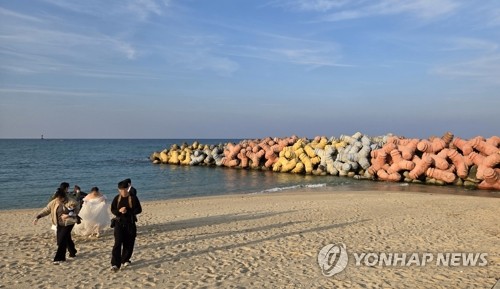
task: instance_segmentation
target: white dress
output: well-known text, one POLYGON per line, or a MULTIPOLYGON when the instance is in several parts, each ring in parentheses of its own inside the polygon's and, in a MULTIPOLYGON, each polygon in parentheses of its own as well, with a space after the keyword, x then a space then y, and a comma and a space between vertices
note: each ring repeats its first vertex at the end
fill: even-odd
POLYGON ((78 215, 81 217, 81 223, 74 226, 73 232, 78 235, 85 236, 98 235, 102 233, 104 229, 109 228, 111 216, 109 207, 106 202, 106 198, 103 194, 103 196, 96 198, 91 199, 86 196, 83 200, 84 202, 80 211, 78 215))

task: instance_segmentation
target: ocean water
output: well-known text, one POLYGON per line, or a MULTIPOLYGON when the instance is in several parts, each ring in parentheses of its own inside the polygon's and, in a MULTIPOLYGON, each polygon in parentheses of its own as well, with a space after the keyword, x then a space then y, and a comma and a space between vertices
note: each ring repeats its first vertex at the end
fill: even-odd
MULTIPOLYGON (((160 151, 175 143, 180 144, 184 142, 191 144, 194 140, 172 139, 165 140, 153 139, 44 139, 0 139, 0 209, 35 208, 43 207, 62 181, 70 182, 70 191, 76 183, 87 193, 91 187, 96 186, 109 198, 117 194, 117 183, 126 178, 131 178, 141 200, 151 200, 239 193, 272 193, 277 191, 301 189, 310 190, 323 190, 335 187, 345 190, 390 190, 405 191, 412 190, 459 194, 476 194, 460 188, 450 187, 432 187, 428 186, 354 180, 350 178, 329 176, 317 176, 275 173, 270 171, 262 171, 199 166, 153 165, 149 160, 149 155, 155 151, 160 151)), ((202 144, 216 144, 239 140, 217 139, 201 140, 202 144)))

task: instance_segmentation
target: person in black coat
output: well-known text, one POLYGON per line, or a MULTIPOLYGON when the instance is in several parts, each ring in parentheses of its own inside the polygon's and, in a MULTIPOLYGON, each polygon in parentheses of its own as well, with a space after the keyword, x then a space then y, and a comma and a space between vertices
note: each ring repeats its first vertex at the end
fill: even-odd
POLYGON ((132 185, 131 179, 129 178, 128 178, 123 181, 124 183, 125 181, 128 185, 128 190, 131 196, 135 196, 137 195, 137 191, 136 190, 132 185))
POLYGON ((82 189, 77 185, 75 185, 72 193, 70 193, 68 194, 72 197, 79 203, 80 207, 81 208, 84 202, 83 201, 83 200, 87 195, 88 194, 80 190, 82 189))
POLYGON ((130 185, 125 181, 120 181, 118 185, 119 194, 113 199, 111 206, 111 212, 115 217, 112 225, 114 228, 114 245, 112 251, 112 258, 111 260, 112 270, 116 272, 119 268, 129 266, 131 263, 130 259, 132 255, 134 247, 137 232, 136 223, 136 215, 142 213, 142 208, 139 199, 135 196, 131 195, 128 189, 130 185))

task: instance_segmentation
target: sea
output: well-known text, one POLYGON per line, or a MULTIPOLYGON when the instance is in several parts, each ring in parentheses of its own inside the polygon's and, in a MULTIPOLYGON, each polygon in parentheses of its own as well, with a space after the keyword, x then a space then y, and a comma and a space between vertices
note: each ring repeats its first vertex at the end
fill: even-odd
MULTIPOLYGON (((61 182, 70 182, 70 192, 74 185, 79 185, 85 193, 96 185, 109 199, 117 195, 117 183, 126 178, 131 179, 141 201, 160 200, 191 197, 230 194, 269 194, 285 190, 318 191, 338 191, 342 190, 357 191, 379 190, 392 191, 413 191, 469 195, 498 196, 498 192, 494 193, 472 190, 450 186, 442 187, 400 183, 377 182, 334 176, 320 176, 280 173, 268 171, 199 166, 159 165, 150 163, 149 156, 155 151, 161 151, 173 144, 194 143, 195 139, 0 139, 0 210, 28 208, 40 208, 46 205, 49 199, 61 182)), ((196 139, 203 144, 215 144, 241 141, 238 139, 196 139)))

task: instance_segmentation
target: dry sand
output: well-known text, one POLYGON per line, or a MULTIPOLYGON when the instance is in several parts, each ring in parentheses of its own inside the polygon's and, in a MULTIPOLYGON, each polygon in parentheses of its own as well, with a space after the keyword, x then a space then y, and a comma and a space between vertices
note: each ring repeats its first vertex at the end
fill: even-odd
POLYGON ((143 212, 139 217, 137 239, 131 267, 114 273, 110 271, 110 254, 113 243, 111 230, 98 239, 74 238, 79 255, 59 266, 51 264, 56 248, 54 232, 49 230, 49 218, 44 218, 35 226, 31 222, 37 210, 0 211, 0 288, 214 288, 407 288, 492 288, 500 274, 500 198, 490 198, 422 193, 369 191, 361 192, 329 192, 303 191, 268 194, 219 196, 143 203, 143 212), (464 267, 437 266, 432 263, 425 266, 356 266, 352 253, 386 252, 430 253, 456 252, 487 253, 488 266, 464 267), (331 277, 324 277, 317 262, 318 251, 325 245, 341 242, 347 246, 349 262, 345 271, 331 277))

